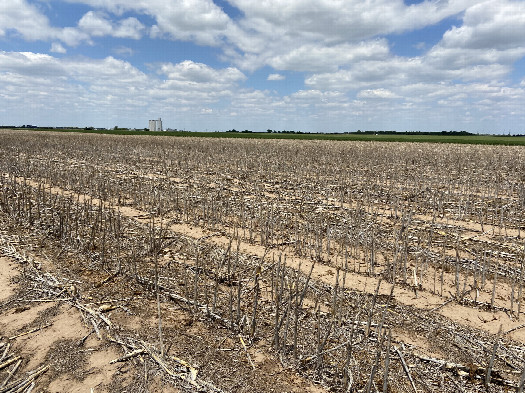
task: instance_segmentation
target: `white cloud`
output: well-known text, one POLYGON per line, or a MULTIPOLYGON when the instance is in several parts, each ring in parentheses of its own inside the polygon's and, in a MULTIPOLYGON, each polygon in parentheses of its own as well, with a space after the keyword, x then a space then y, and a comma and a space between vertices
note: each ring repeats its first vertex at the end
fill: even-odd
MULTIPOLYGON (((246 78, 243 73, 234 68, 215 69, 206 65, 189 61, 176 64, 164 64, 159 71, 167 78, 163 80, 142 72, 128 62, 110 57, 98 60, 83 58, 56 58, 50 55, 27 52, 21 53, 0 51, 0 98, 0 102, 6 103, 9 96, 10 112, 20 118, 27 116, 27 108, 32 107, 31 116, 38 116, 42 119, 48 119, 56 114, 52 121, 60 125, 62 116, 67 117, 72 125, 88 121, 92 119, 98 119, 98 124, 111 116, 140 120, 145 107, 159 113, 171 113, 176 111, 198 115, 205 104, 215 114, 218 107, 225 105, 238 89, 237 84, 246 78), (64 101, 68 103, 68 111, 63 111, 64 101)), ((36 123, 35 119, 26 121, 36 123)))
POLYGON ((504 80, 511 73, 514 63, 525 55, 525 42, 521 37, 525 36, 525 13, 521 11, 524 7, 523 3, 505 0, 496 1, 488 0, 466 9, 463 19, 463 26, 453 27, 444 34, 443 39, 427 52, 412 58, 388 55, 381 61, 362 59, 354 62, 334 72, 321 72, 308 76, 305 81, 306 86, 316 89, 329 90, 337 88, 349 91, 362 89, 371 90, 381 87, 389 88, 392 92, 398 87, 408 83, 421 83, 430 84, 441 81, 459 81, 463 83, 469 82, 488 81, 492 82, 504 80), (480 36, 486 36, 486 40, 479 41, 480 36))
POLYGON ((47 17, 35 6, 29 3, 25 0, 12 0, 0 2, 0 36, 6 35, 9 32, 14 32, 26 40, 30 41, 45 40, 59 40, 71 46, 78 45, 80 42, 89 40, 89 36, 73 27, 57 28, 51 26, 47 17))
MULTIPOLYGON (((401 0, 377 0, 370 2, 354 0, 228 0, 231 5, 239 9, 239 16, 232 19, 212 0, 64 0, 94 7, 68 27, 53 27, 35 0, 11 0, 0 3, 0 36, 47 41, 53 53, 66 53, 66 47, 86 43, 95 45, 97 37, 108 37, 139 39, 146 35, 152 38, 190 41, 200 45, 215 46, 220 59, 231 67, 216 68, 189 60, 177 63, 156 64, 158 74, 146 74, 130 63, 110 57, 100 60, 61 58, 41 54, 0 52, 0 92, 0 100, 12 101, 23 96, 24 89, 33 93, 31 99, 35 106, 50 108, 58 97, 99 111, 108 108, 126 112, 147 106, 157 109, 175 110, 188 114, 199 114, 202 108, 211 110, 210 119, 235 113, 241 118, 253 117, 261 121, 282 121, 282 128, 293 128, 293 121, 303 124, 309 118, 313 123, 324 116, 336 127, 350 120, 404 117, 431 121, 439 116, 447 121, 478 118, 495 119, 523 112, 525 80, 509 82, 515 62, 525 56, 525 2, 513 0, 428 0, 408 6, 401 0), (415 45, 420 54, 414 57, 396 56, 390 51, 389 33, 400 34, 434 24, 448 17, 457 17, 457 26, 450 28, 436 45, 427 48, 423 42, 415 45), (243 71, 270 67, 267 81, 284 80, 284 69, 292 87, 297 82, 293 71, 305 73, 304 86, 297 86, 300 90, 285 96, 273 92, 245 89, 251 83, 243 71), (50 89, 45 77, 51 80, 58 90, 50 89), (465 110, 456 112, 461 104, 465 110)), ((115 55, 132 56, 134 45, 113 48, 115 55)), ((263 127, 280 128, 269 124, 263 127)))
POLYGON ((103 36, 111 34, 113 27, 111 23, 107 18, 105 14, 98 12, 90 11, 85 14, 81 18, 78 23, 78 27, 90 35, 95 37, 99 36, 103 36))
POLYGON ((130 56, 134 55, 135 51, 132 48, 124 46, 118 46, 113 49, 113 51, 114 53, 121 56, 130 56))
POLYGON ((459 27, 453 27, 444 34, 442 40, 425 55, 424 62, 431 70, 440 70, 448 80, 453 79, 473 80, 486 79, 497 80, 503 78, 511 72, 513 63, 525 55, 525 7, 524 2, 504 0, 489 0, 478 3, 467 9, 463 17, 463 24, 459 27))
POLYGON ((281 70, 310 71, 318 71, 337 70, 339 66, 349 64, 356 61, 367 59, 383 59, 388 55, 389 51, 388 44, 385 39, 351 44, 345 43, 340 45, 330 46, 318 44, 308 44, 294 49, 284 54, 280 54, 273 57, 268 62, 273 68, 281 70))
MULTIPOLYGON (((67 0, 73 2, 89 4, 116 14, 132 11, 153 17, 156 22, 150 29, 150 36, 156 38, 167 38, 192 41, 204 45, 222 46, 226 58, 243 69, 254 70, 268 64, 277 70, 317 72, 337 71, 338 67, 363 59, 381 59, 389 54, 388 45, 385 39, 377 39, 378 36, 412 30, 432 24, 463 11, 470 5, 475 4, 475 0, 427 1, 416 5, 406 6, 402 0, 379 0, 372 3, 356 0, 337 1, 327 0, 289 0, 284 3, 279 0, 230 0, 231 4, 239 9, 243 17, 233 20, 211 0, 175 0, 168 2, 161 0, 67 0)), ((100 27, 102 32, 109 27, 103 19, 100 27)))
POLYGON ((61 44, 57 42, 53 42, 50 49, 50 52, 63 54, 67 52, 67 51, 61 44))
POLYGON ((285 76, 282 75, 277 73, 271 73, 273 74, 269 74, 267 78, 268 81, 278 81, 285 80, 285 76))
POLYGON ((59 60, 50 55, 28 52, 6 52, 0 51, 0 69, 2 73, 8 73, 11 75, 23 75, 28 76, 43 77, 47 76, 51 77, 64 75, 65 71, 59 60))
POLYGON ((123 20, 119 22, 119 25, 115 28, 114 33, 114 37, 124 38, 139 39, 142 37, 142 33, 145 29, 145 27, 137 18, 131 17, 123 20))
POLYGON ((30 40, 46 39, 53 35, 53 30, 50 26, 47 18, 35 6, 28 3, 24 0, 0 1, 0 36, 5 35, 10 30, 15 31, 25 39, 30 40))
POLYGON ((357 95, 358 98, 377 98, 384 99, 399 98, 399 96, 395 94, 391 91, 387 89, 380 88, 378 89, 373 89, 361 90, 357 95))
POLYGON ((525 4, 521 1, 497 0, 490 0, 481 2, 467 9, 463 18, 463 25, 460 27, 455 27, 445 33, 443 37, 442 46, 451 48, 464 47, 474 49, 490 49, 503 50, 511 48, 521 47, 525 45, 523 38, 525 35, 525 4))
POLYGON ((230 67, 223 69, 215 69, 204 64, 187 60, 177 64, 167 63, 162 65, 159 71, 167 76, 166 83, 170 83, 174 85, 211 86, 219 86, 230 85, 246 79, 246 76, 236 68, 230 67))
POLYGON ((145 28, 145 26, 137 19, 133 17, 130 17, 115 23, 109 20, 107 14, 100 12, 89 11, 79 20, 78 25, 79 29, 93 37, 112 36, 122 38, 140 39, 145 28))
POLYGON ((54 36, 66 44, 70 46, 76 46, 83 42, 91 43, 90 37, 88 34, 76 28, 68 27, 64 27, 66 28, 55 30, 54 36))
MULTIPOLYGON (((127 11, 132 11, 151 16, 157 21, 150 33, 153 37, 168 37, 173 39, 191 41, 205 45, 218 45, 222 42, 226 31, 232 22, 222 9, 211 0, 173 0, 168 2, 164 0, 137 0, 133 1, 123 0, 66 0, 70 2, 86 4, 120 15, 127 11)), ((124 24, 134 24, 129 21, 124 24)), ((132 26, 136 32, 136 26, 132 26)))
POLYGON ((268 27, 275 27, 275 35, 286 34, 309 35, 318 39, 328 37, 335 39, 356 41, 379 35, 410 30, 432 24, 463 11, 466 7, 477 2, 461 0, 450 0, 446 2, 434 1, 427 1, 416 5, 406 6, 402 0, 378 0, 372 3, 358 0, 335 1, 327 0, 288 0, 285 4, 280 0, 230 0, 230 2, 242 11, 246 16, 245 26, 252 26, 253 30, 272 32, 268 27))
POLYGON ((472 0, 428 1, 415 5, 406 6, 402 0, 377 0, 372 3, 358 0, 335 1, 327 0, 289 0, 284 3, 279 0, 230 0, 230 2, 241 10, 245 16, 238 24, 238 30, 230 29, 228 37, 237 47, 241 53, 230 52, 231 57, 241 68, 254 69, 266 64, 281 69, 318 72, 336 70, 338 66, 352 62, 359 58, 379 58, 388 54, 388 47, 380 41, 373 43, 375 37, 412 30, 433 24, 464 11, 468 6, 477 3, 472 0))

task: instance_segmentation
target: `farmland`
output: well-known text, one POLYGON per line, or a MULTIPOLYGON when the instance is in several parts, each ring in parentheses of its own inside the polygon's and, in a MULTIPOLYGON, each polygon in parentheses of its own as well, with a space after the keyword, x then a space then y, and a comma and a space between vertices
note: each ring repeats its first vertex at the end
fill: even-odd
POLYGON ((0 382, 14 390, 33 384, 49 391, 74 391, 78 386, 96 391, 237 392, 459 392, 504 392, 520 388, 525 364, 524 305, 525 147, 512 146, 313 140, 174 138, 1 130, 0 135, 0 253, 3 285, 13 287, 0 294, 0 368, 0 382), (60 329, 60 317, 68 319, 79 335, 60 329), (51 331, 56 340, 47 345, 43 337, 51 331))
POLYGON ((36 131, 51 131, 69 133, 83 133, 117 135, 139 135, 173 137, 194 137, 217 138, 252 139, 321 140, 356 141, 408 142, 470 144, 521 146, 525 145, 525 136, 470 134, 461 134, 461 132, 446 131, 440 132, 411 132, 407 133, 385 132, 325 133, 279 132, 273 132, 269 133, 237 131, 217 132, 171 131, 152 131, 121 129, 83 129, 79 128, 71 129, 65 128, 61 129, 41 128, 36 131))

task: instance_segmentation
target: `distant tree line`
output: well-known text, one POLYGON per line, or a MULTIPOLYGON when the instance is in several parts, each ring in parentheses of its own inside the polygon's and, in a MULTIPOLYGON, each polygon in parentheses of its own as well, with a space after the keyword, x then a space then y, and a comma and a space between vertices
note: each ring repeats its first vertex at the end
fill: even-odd
POLYGON ((365 131, 358 130, 354 132, 345 132, 345 134, 379 134, 390 135, 394 134, 397 135, 401 134, 408 135, 436 135, 457 136, 461 136, 476 135, 466 131, 442 131, 438 132, 420 131, 408 131, 400 132, 392 130, 380 131, 373 131, 369 130, 365 131))

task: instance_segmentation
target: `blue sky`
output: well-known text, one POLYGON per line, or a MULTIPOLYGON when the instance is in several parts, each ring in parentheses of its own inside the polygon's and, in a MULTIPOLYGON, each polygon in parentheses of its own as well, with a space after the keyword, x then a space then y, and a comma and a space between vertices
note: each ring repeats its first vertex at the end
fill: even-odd
POLYGON ((483 133, 525 133, 525 0, 439 0, 419 1, 385 0, 186 0, 5 0, 0 2, 0 125, 34 124, 44 126, 147 127, 148 119, 162 117, 165 127, 200 131, 232 129, 262 131, 267 129, 340 132, 360 130, 419 130, 423 131, 464 130, 483 133))

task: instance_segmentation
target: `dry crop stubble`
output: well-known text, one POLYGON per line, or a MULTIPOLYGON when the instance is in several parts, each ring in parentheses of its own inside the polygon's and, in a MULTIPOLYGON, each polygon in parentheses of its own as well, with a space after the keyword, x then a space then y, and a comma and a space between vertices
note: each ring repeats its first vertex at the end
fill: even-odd
MULTIPOLYGON (((477 391, 484 381, 494 352, 490 388, 499 391, 518 384, 523 365, 521 343, 525 341, 520 326, 523 274, 523 182, 524 148, 361 142, 177 139, 120 136, 64 135, 2 132, 0 170, 3 174, 0 207, 5 217, 30 234, 39 247, 59 247, 50 259, 60 272, 75 276, 80 282, 101 276, 99 292, 121 291, 133 298, 134 292, 116 285, 121 279, 136 283, 150 297, 159 289, 158 305, 148 308, 156 329, 149 330, 149 338, 158 341, 160 354, 180 333, 170 333, 169 301, 183 308, 186 318, 202 320, 205 327, 219 325, 229 333, 249 371, 253 355, 262 353, 269 363, 290 365, 298 376, 333 390, 366 389, 387 384, 392 391, 416 388, 432 391, 477 391), (499 338, 495 336, 501 323, 516 330, 499 338), (391 345, 387 345, 387 331, 392 331, 391 345), (388 295, 395 283, 392 300, 388 295), (401 359, 413 366, 406 368, 401 359), (447 368, 442 361, 456 366, 447 368)), ((214 376, 214 370, 201 366, 205 379, 225 390, 234 390, 232 383, 214 376)), ((218 348, 210 357, 231 353, 218 348)), ((187 350, 180 357, 199 357, 187 350)), ((231 362, 241 361, 232 355, 231 362)))

